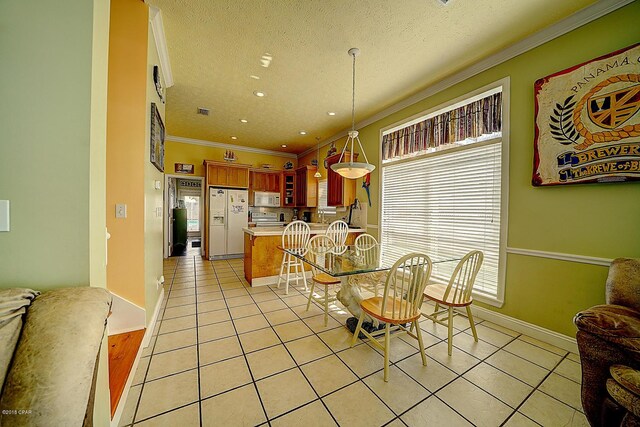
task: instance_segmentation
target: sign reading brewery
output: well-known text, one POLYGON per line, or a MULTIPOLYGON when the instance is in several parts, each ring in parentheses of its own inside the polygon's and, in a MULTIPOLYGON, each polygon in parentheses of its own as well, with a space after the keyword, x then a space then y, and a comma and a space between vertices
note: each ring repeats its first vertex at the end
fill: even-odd
POLYGON ((533 186, 579 183, 628 181, 640 180, 640 43, 540 79, 535 84, 536 109, 533 186))

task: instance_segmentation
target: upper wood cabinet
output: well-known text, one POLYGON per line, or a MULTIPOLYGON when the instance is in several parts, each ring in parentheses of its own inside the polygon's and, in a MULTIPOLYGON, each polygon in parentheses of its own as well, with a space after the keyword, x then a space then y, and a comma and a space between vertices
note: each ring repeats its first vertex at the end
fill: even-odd
POLYGON ((281 185, 281 171, 251 170, 249 174, 249 204, 254 205, 254 192, 275 192, 280 193, 281 185))
POLYGON ((202 163, 204 163, 206 170, 206 180, 207 186, 217 186, 239 188, 248 188, 249 184, 249 169, 251 165, 239 164, 232 164, 207 160, 202 163))
MULTIPOLYGON (((340 152, 326 159, 328 168, 327 175, 327 206, 348 206, 354 202, 356 194, 356 180, 346 179, 331 169, 332 164, 338 163, 340 156, 340 152)), ((345 152, 343 159, 350 159, 350 152, 345 152)), ((354 160, 356 162, 358 154, 354 152, 354 160)))
POLYGON ((296 207, 296 173, 293 171, 284 171, 282 174, 282 181, 281 202, 282 207, 296 207))
POLYGON ((303 166, 295 170, 295 205, 298 207, 317 207, 317 181, 314 175, 317 169, 315 166, 303 166))

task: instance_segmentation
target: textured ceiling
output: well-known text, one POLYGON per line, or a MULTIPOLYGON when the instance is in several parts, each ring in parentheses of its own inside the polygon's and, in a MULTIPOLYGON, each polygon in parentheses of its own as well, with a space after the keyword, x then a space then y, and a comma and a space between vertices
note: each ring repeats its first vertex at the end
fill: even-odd
POLYGON ((351 58, 347 53, 348 48, 357 47, 362 51, 356 62, 356 121, 362 120, 502 49, 594 2, 590 0, 453 0, 446 6, 436 0, 147 0, 162 10, 174 85, 167 90, 166 119, 167 133, 176 136, 299 153, 315 144, 317 136, 325 139, 351 126, 351 58), (261 66, 261 59, 266 53, 273 57, 268 68, 261 66), (196 115, 197 107, 211 108, 210 116, 196 115), (252 93, 257 90, 265 92, 267 97, 259 98, 252 93), (328 111, 337 112, 336 117, 327 116, 328 111), (309 133, 304 136, 298 135, 301 129, 309 133))

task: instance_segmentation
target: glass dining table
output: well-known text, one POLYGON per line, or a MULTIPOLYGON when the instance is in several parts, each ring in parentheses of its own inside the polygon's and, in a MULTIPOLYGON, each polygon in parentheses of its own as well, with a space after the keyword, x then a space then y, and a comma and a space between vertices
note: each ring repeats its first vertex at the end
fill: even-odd
MULTIPOLYGON (((285 249, 286 252, 301 260, 317 270, 339 279, 341 284, 336 298, 358 319, 361 312, 360 303, 364 298, 361 291, 363 287, 371 291, 372 286, 379 285, 382 292, 386 278, 397 259, 411 252, 410 250, 403 251, 397 247, 385 247, 380 244, 371 244, 369 245, 351 245, 337 246, 319 255, 310 250, 298 248, 285 249)), ((434 257, 430 256, 433 266, 448 266, 451 271, 462 257, 434 257)), ((365 318, 365 322, 374 320, 365 318)))

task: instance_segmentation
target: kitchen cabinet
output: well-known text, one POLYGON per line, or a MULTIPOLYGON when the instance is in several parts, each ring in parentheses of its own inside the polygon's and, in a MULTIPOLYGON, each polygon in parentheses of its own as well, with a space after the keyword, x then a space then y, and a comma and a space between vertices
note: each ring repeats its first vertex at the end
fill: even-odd
POLYGON ((254 204, 254 192, 275 192, 280 193, 281 171, 276 171, 252 170, 249 173, 249 202, 252 207, 254 204))
MULTIPOLYGON (((357 180, 347 179, 332 170, 330 166, 338 162, 340 158, 340 152, 326 159, 327 170, 327 206, 348 206, 354 202, 356 195, 356 184, 357 180)), ((350 159, 350 152, 345 152, 343 159, 350 159)), ((354 162, 357 161, 358 154, 354 152, 354 162)))
POLYGON ((206 168, 206 186, 216 186, 238 188, 248 188, 249 184, 249 169, 251 165, 237 164, 232 164, 207 160, 205 160, 204 164, 206 168))
POLYGON ((282 181, 283 183, 282 188, 281 203, 283 207, 296 207, 296 192, 295 194, 296 186, 296 175, 294 171, 285 171, 282 175, 282 181))
POLYGON ((315 166, 303 166, 295 170, 295 202, 297 207, 317 207, 317 181, 314 175, 317 169, 315 166))

